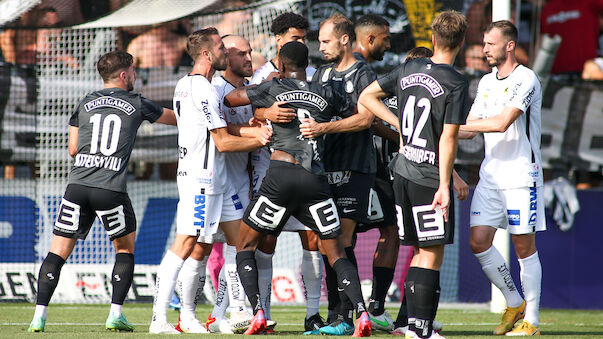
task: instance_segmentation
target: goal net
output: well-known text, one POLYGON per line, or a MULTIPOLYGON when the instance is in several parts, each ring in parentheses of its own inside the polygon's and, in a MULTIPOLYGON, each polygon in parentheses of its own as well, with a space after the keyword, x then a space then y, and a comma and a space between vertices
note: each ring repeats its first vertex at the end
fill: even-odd
MULTIPOLYGON (((139 66, 135 92, 170 108, 176 81, 192 68, 178 41, 189 32, 208 26, 216 26, 221 34, 238 34, 248 38, 253 49, 268 60, 276 55, 276 49, 270 28, 273 19, 280 14, 289 11, 311 16, 312 30, 335 10, 352 10, 339 6, 326 6, 326 1, 308 9, 306 1, 287 0, 255 3, 238 10, 212 10, 208 12, 191 14, 180 20, 168 23, 141 27, 120 26, 97 28, 52 27, 35 29, 36 22, 23 23, 23 18, 7 26, 0 38, 4 44, 16 45, 17 57, 4 54, 4 60, 0 59, 0 91, 9 95, 0 98, 0 152, 7 179, 0 180, 0 301, 35 301, 37 272, 50 247, 52 230, 72 162, 67 150, 69 116, 86 93, 102 88, 102 82, 96 70, 96 62, 103 54, 116 49, 133 50, 139 66), (18 60, 28 51, 32 53, 31 60, 18 60)), ((165 252, 173 242, 178 194, 175 180, 177 156, 177 128, 144 123, 139 130, 128 174, 128 190, 138 222, 135 257, 136 267, 133 285, 128 296, 129 301, 152 302, 156 270, 165 252)), ((111 300, 110 274, 116 253, 100 223, 96 220, 85 241, 79 241, 64 268, 52 302, 107 303, 111 300)), ((300 270, 302 250, 298 235, 284 232, 279 238, 275 256, 272 301, 276 303, 304 303, 304 293, 300 270)), ((372 280, 372 262, 379 231, 373 230, 359 235, 356 250, 361 281, 372 280)), ((457 246, 452 245, 447 251, 442 277, 442 301, 455 301, 458 288, 457 246)), ((382 10, 396 18, 395 28, 408 23, 407 18, 391 8, 403 6, 399 1, 382 1, 374 8, 365 7, 364 12, 382 10)), ((400 249, 394 282, 400 287, 412 251, 405 247, 400 249)), ((207 279, 206 298, 213 299, 211 279, 207 279)), ((400 291, 393 287, 389 299, 395 301, 400 298, 400 291)), ((370 296, 370 284, 364 283, 366 297, 370 296)), ((401 57, 397 54, 390 61, 397 64, 401 57)), ((316 47, 318 43, 310 41, 310 46, 316 47)), ((311 48, 316 55, 317 48, 311 48)))

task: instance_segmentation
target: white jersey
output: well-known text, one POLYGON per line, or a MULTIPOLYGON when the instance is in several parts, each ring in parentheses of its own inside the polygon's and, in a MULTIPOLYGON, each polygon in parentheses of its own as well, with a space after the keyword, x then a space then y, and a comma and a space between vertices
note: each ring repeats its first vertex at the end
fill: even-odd
MULTIPOLYGON (((253 116, 253 111, 251 105, 241 106, 232 108, 225 106, 223 102, 225 95, 232 91, 235 87, 224 78, 221 76, 212 78, 212 83, 218 95, 221 113, 228 123, 236 125, 247 123, 253 116)), ((249 189, 249 175, 248 170, 249 152, 230 152, 225 154, 228 177, 228 181, 232 183, 237 193, 244 189, 249 189)))
MULTIPOLYGON (((254 190, 256 192, 269 166, 270 158, 270 152, 268 147, 264 147, 252 152, 252 164, 254 171, 259 174, 259 179, 254 177, 254 190)), ((278 72, 278 69, 274 63, 270 60, 259 68, 253 75, 250 84, 258 84, 262 82, 273 72, 278 72)), ((311 81, 316 69, 309 65, 306 69, 306 75, 307 81, 311 81)))
POLYGON ((203 75, 186 75, 177 82, 174 95, 173 105, 178 123, 178 142, 179 148, 178 177, 178 183, 193 182, 200 184, 204 194, 221 194, 227 191, 226 183, 227 179, 225 161, 225 154, 218 151, 209 131, 216 129, 226 127, 226 122, 220 111, 220 107, 218 94, 209 81, 203 75))
POLYGON ((540 146, 541 132, 541 112, 542 96, 540 82, 533 71, 519 64, 505 79, 497 79, 497 69, 486 75, 480 80, 476 97, 470 112, 473 117, 482 118, 487 118, 495 116, 501 113, 505 107, 510 106, 521 110, 524 114, 520 115, 508 128, 505 133, 484 133, 485 145, 485 156, 480 169, 480 185, 487 188, 496 189, 508 189, 533 186, 543 186, 543 180, 540 146))

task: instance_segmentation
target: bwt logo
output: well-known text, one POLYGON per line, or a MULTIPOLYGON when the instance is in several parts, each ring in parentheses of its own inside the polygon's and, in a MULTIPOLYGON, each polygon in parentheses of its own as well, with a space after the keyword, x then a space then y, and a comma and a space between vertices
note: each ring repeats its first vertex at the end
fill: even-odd
POLYGON ((201 226, 199 227, 204 228, 205 216, 205 202, 206 198, 205 195, 196 195, 194 199, 195 206, 194 209, 195 210, 194 217, 196 221, 194 221, 194 225, 197 226, 201 226))
POLYGON ((520 224, 520 210, 507 210, 508 216, 508 221, 509 225, 515 226, 519 226, 520 224))

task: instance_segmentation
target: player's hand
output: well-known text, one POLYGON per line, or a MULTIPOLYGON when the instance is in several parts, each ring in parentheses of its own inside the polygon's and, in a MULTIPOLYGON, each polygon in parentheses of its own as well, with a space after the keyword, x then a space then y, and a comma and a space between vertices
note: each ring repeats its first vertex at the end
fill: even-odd
POLYGON ((271 107, 267 108, 264 112, 264 116, 266 119, 276 123, 288 123, 296 117, 295 110, 292 108, 283 107, 279 106, 287 103, 283 101, 276 101, 271 107))
POLYGON ((458 199, 462 201, 466 199, 467 199, 469 190, 468 187, 467 183, 458 175, 456 171, 453 171, 452 178, 453 176, 453 187, 457 194, 458 199))
POLYGON ((282 78, 281 73, 277 71, 274 71, 269 74, 263 82, 265 82, 270 81, 275 78, 280 79, 282 78))
POLYGON ((441 210, 444 221, 447 222, 449 213, 450 201, 450 195, 449 188, 444 188, 440 187, 436 193, 435 193, 431 208, 436 211, 436 206, 440 205, 439 206, 441 210))
POLYGON ((254 117, 253 117, 249 119, 248 123, 250 127, 260 127, 268 125, 266 124, 268 123, 264 120, 261 120, 254 117))
POLYGON ((306 138, 315 138, 320 136, 324 134, 324 131, 321 124, 317 122, 313 119, 306 118, 301 120, 300 129, 301 134, 306 138))
POLYGON ((268 126, 261 126, 263 127, 258 127, 256 130, 256 138, 263 146, 267 145, 270 141, 272 134, 272 129, 268 126))

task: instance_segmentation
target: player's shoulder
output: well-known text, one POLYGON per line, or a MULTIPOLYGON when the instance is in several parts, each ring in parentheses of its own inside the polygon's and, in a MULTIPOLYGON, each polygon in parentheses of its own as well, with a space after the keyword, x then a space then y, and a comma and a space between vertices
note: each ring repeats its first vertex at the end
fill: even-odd
POLYGON ((250 82, 252 84, 258 84, 265 80, 268 76, 269 74, 278 70, 272 62, 271 60, 262 65, 255 73, 254 73, 250 82))
POLYGON ((535 72, 529 68, 527 67, 522 65, 518 65, 516 69, 515 69, 513 73, 515 73, 518 79, 533 82, 539 82, 538 78, 535 72))
POLYGON ((235 87, 223 77, 221 76, 217 76, 213 78, 212 79, 211 84, 214 88, 219 96, 223 96, 234 89, 235 87))
POLYGON ((334 69, 334 67, 332 63, 328 63, 328 64, 321 65, 318 69, 317 68, 314 75, 315 79, 318 76, 317 80, 323 83, 328 81, 334 69))

